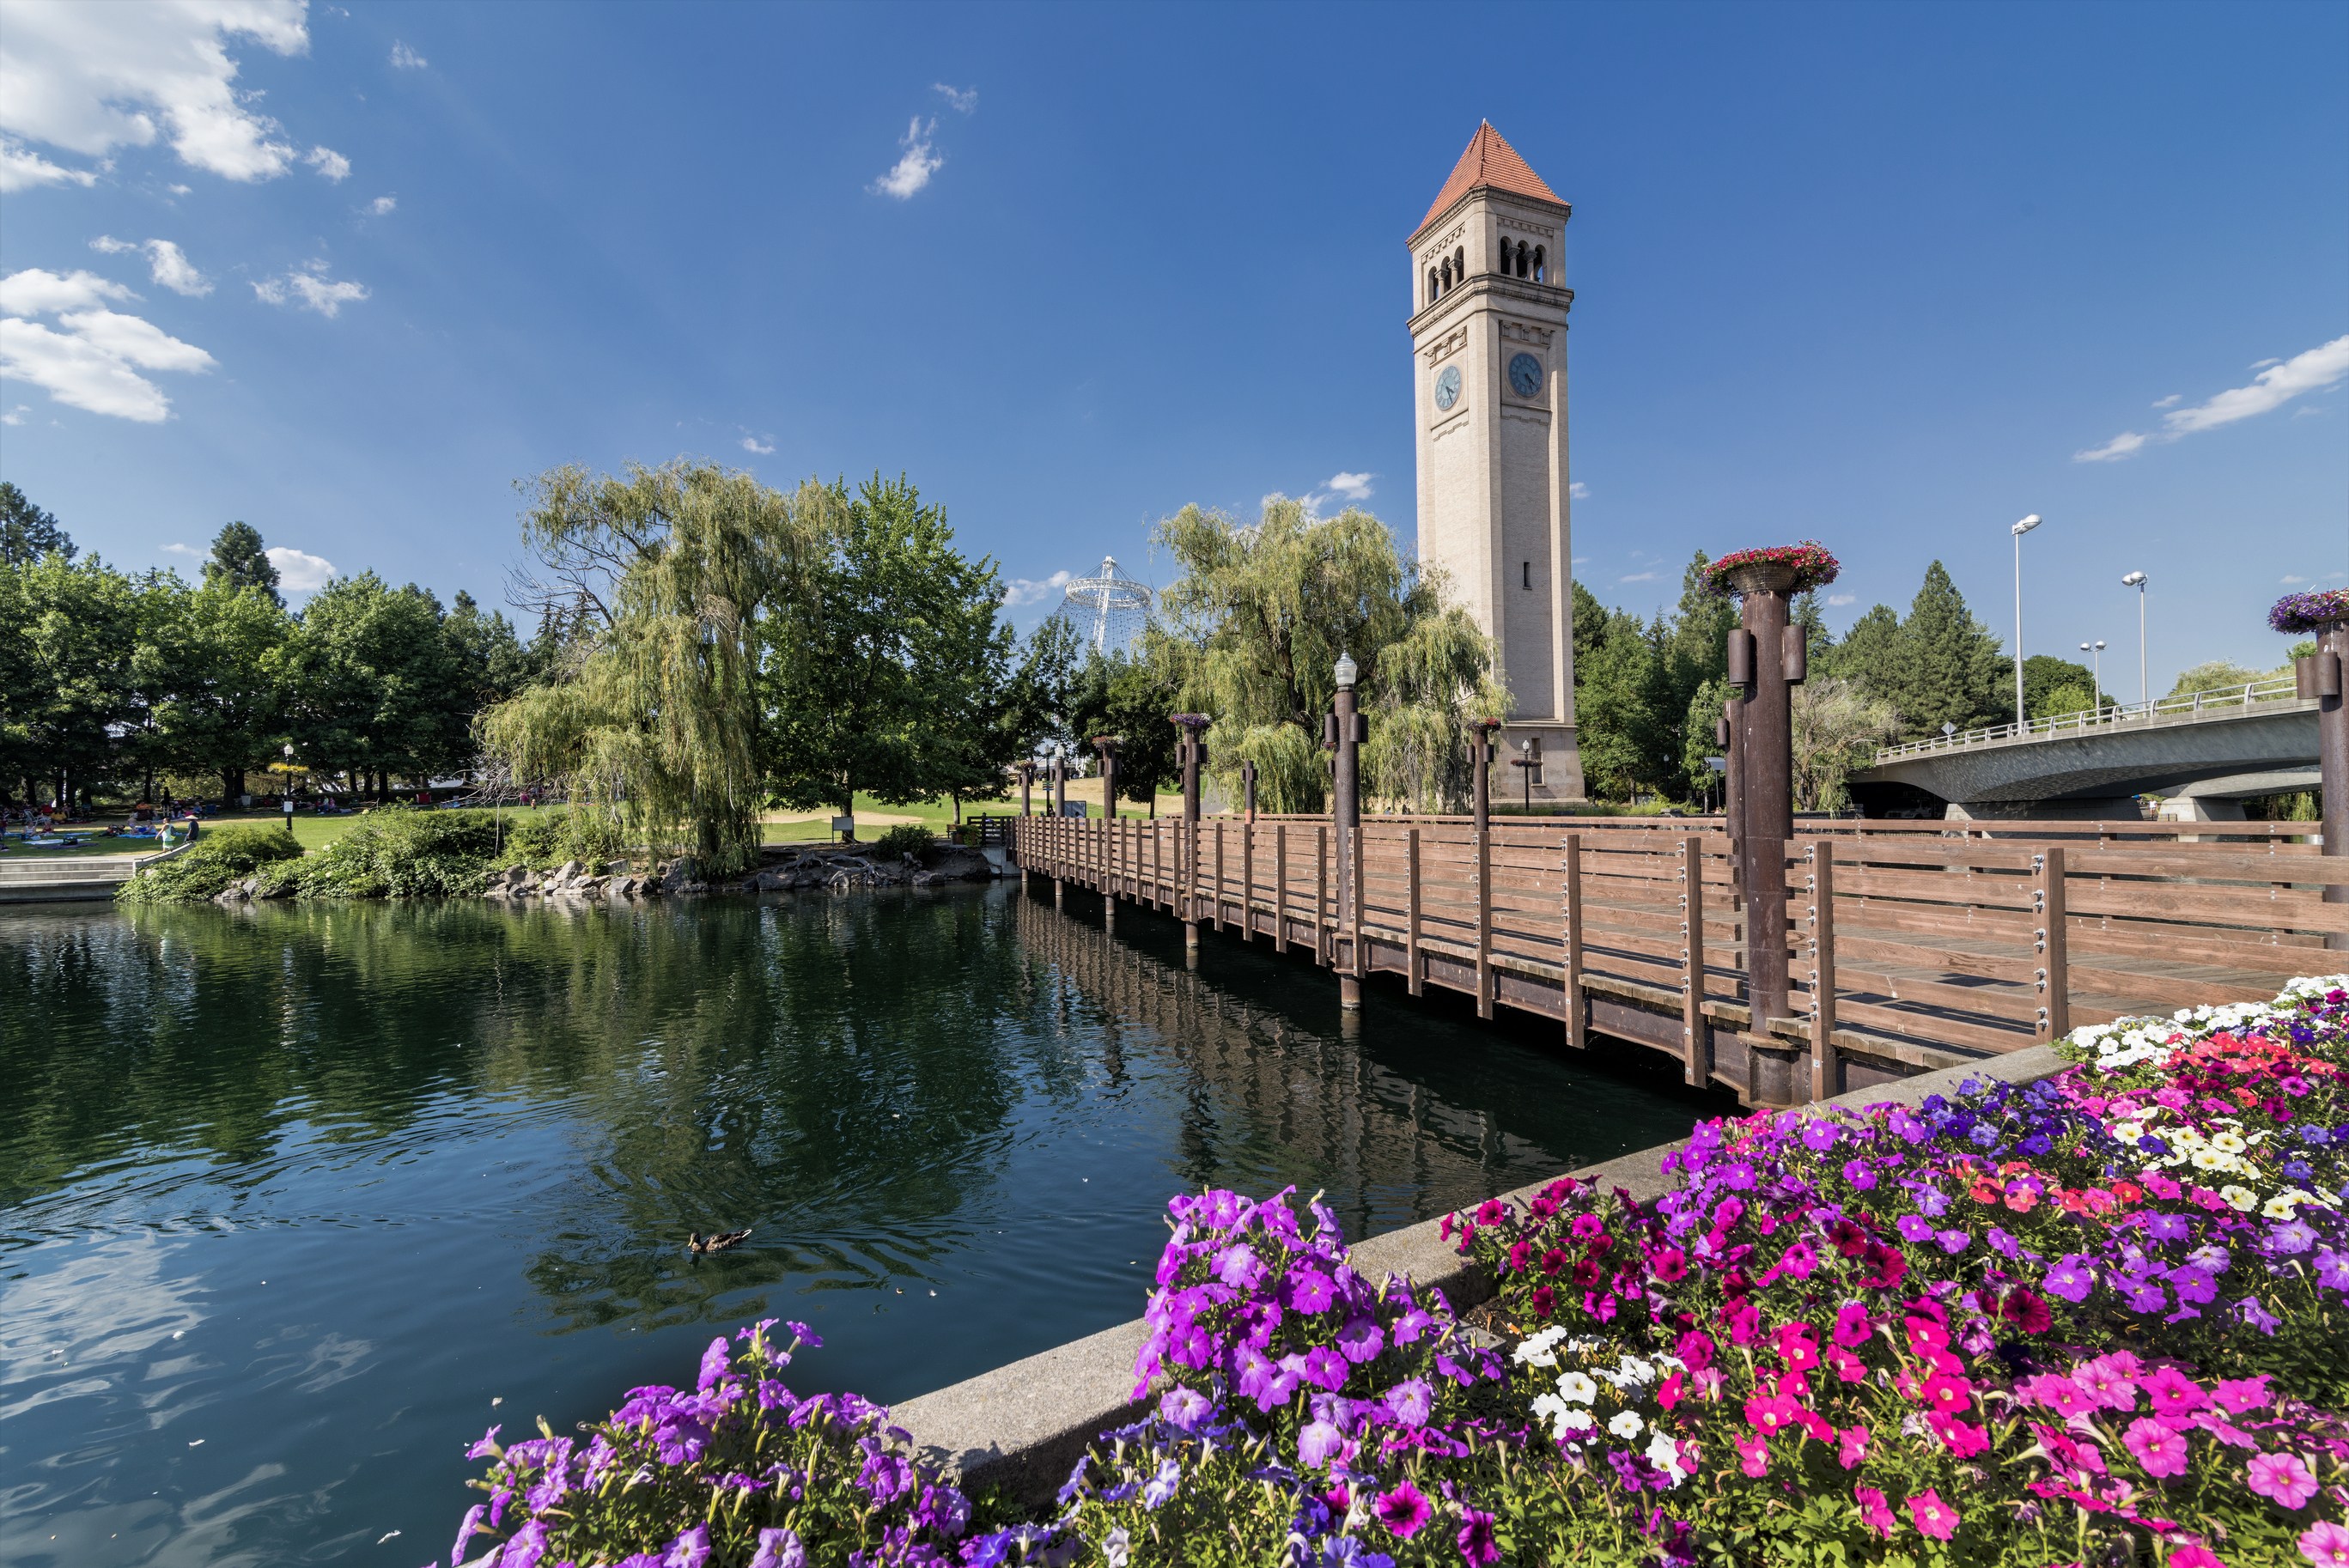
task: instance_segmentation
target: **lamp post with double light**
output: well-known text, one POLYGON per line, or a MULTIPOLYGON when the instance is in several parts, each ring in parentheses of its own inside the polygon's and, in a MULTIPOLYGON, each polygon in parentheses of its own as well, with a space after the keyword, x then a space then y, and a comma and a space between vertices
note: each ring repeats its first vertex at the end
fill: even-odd
POLYGON ((2100 665, 2101 653, 2106 645, 2105 640, 2099 639, 2092 643, 2085 642, 2079 645, 2080 651, 2092 653, 2092 703, 2097 717, 2101 717, 2102 697, 2100 665))
POLYGON ((2043 519, 2036 513, 2028 515, 2013 524, 2010 531, 2014 542, 2014 601, 2015 643, 2013 655, 2015 707, 2015 723, 2018 733, 2023 731, 2026 724, 2024 696, 2020 542, 2023 535, 2041 525, 2043 519))

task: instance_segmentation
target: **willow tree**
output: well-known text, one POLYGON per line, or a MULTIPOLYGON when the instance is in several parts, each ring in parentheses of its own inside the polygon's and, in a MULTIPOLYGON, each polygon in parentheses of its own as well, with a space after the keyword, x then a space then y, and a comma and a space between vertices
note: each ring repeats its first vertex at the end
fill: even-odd
POLYGON ((743 473, 683 459, 653 469, 633 464, 624 476, 595 476, 573 465, 524 482, 523 537, 540 573, 523 580, 543 609, 563 608, 572 633, 566 667, 483 715, 481 739, 522 777, 562 781, 576 801, 602 806, 659 851, 688 850, 706 874, 734 871, 755 861, 766 789, 761 767, 766 720, 759 678, 772 620, 790 617, 833 533, 833 495, 812 483, 788 497, 743 473))
POLYGON ((1383 522, 1357 508, 1320 520, 1292 500, 1273 498, 1255 525, 1192 506, 1162 522, 1157 533, 1182 575, 1161 597, 1162 621, 1148 635, 1148 655, 1166 672, 1184 706, 1214 716, 1208 740, 1210 769, 1230 795, 1243 758, 1257 764, 1259 804, 1275 810, 1318 810, 1329 786, 1321 722, 1334 697, 1336 660, 1349 654, 1358 665, 1357 697, 1370 723, 1363 763, 1370 795, 1410 809, 1434 810, 1457 801, 1465 790, 1468 719, 1506 711, 1507 696, 1493 677, 1491 643, 1462 608, 1445 603, 1441 576, 1405 557, 1383 522))

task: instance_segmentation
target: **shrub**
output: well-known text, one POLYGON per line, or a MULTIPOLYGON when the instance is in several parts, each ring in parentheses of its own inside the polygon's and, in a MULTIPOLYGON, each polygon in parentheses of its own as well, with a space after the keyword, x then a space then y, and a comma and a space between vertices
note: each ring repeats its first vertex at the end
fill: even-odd
POLYGON ((874 851, 885 859, 910 855, 922 862, 934 859, 937 839, 930 828, 917 823, 901 823, 890 827, 874 841, 874 851))
POLYGON ((340 838, 288 872, 280 881, 305 898, 349 898, 460 896, 479 892, 497 847, 497 828, 489 811, 378 807, 340 838))
POLYGON ((535 812, 520 814, 507 820, 504 834, 503 863, 525 863, 539 869, 554 867, 574 859, 592 866, 600 866, 624 851, 619 823, 606 812, 586 808, 555 808, 535 812))
POLYGON ((158 863, 123 885, 116 896, 122 902, 143 904, 209 900, 235 882, 253 876, 279 862, 300 860, 304 848, 285 827, 270 825, 205 830, 191 847, 158 863))

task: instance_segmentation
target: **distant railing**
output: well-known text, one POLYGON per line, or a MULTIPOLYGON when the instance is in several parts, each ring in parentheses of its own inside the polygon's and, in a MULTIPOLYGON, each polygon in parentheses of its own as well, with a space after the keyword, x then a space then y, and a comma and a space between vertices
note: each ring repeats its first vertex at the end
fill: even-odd
POLYGON ((1920 756, 1961 750, 1990 744, 2084 735, 2135 723, 2150 724, 2162 719, 2192 719, 2297 696, 2294 676, 2287 675, 2227 687, 2124 705, 2113 705, 2051 717, 1961 731, 1950 736, 1879 748, 1875 757, 1878 764, 1920 756))

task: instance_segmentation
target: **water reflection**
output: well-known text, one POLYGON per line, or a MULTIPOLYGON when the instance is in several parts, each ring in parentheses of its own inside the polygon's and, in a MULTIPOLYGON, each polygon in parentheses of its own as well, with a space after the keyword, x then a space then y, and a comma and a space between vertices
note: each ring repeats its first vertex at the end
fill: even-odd
POLYGON ((765 1312, 809 1318, 829 1340, 810 1380, 897 1399, 1133 1314, 1176 1187, 1324 1188, 1353 1233, 1379 1230, 1683 1130, 1692 1106, 1672 1086, 1595 1076, 1473 1022, 1373 993, 1356 1030, 1340 1030, 1332 985, 1305 965, 1211 938, 1193 973, 1173 923, 1127 911, 1113 938, 1081 898, 1066 913, 1004 888, 953 893, 517 913, 472 904, 29 911, 0 917, 0 1561, 32 1563, 285 1562, 368 1551, 388 1530, 419 1559, 462 1507, 460 1444, 493 1419, 574 1421, 635 1382, 682 1377, 712 1329, 765 1312), (688 1229, 754 1225, 740 1250, 695 1261, 680 1246, 688 1229))

